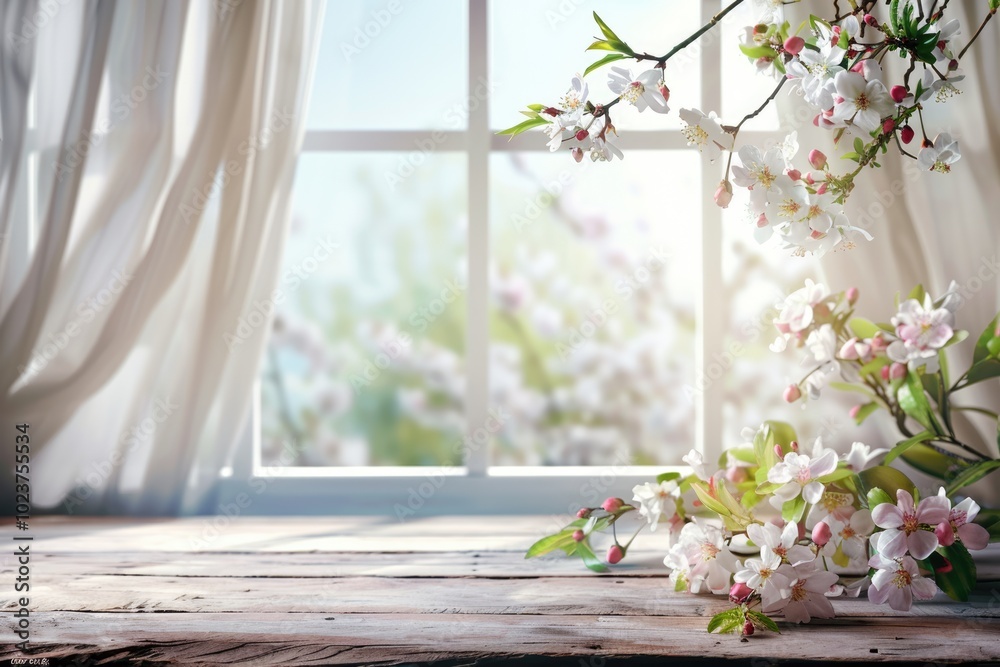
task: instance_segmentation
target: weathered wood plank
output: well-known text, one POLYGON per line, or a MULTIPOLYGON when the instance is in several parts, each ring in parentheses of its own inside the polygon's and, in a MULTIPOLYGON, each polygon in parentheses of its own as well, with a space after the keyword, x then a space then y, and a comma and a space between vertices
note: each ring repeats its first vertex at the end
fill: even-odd
MULTIPOLYGON (((207 577, 196 579, 154 576, 81 576, 45 577, 31 589, 34 611, 149 612, 302 612, 407 614, 586 615, 711 616, 731 606, 724 596, 675 594, 666 578, 654 579, 604 577, 586 581, 569 577, 526 579, 382 578, 360 577, 325 579, 207 577)), ((911 613, 897 612, 884 605, 872 605, 867 599, 841 598, 833 600, 838 618, 883 617, 927 617, 1000 618, 1000 593, 984 589, 967 604, 955 603, 942 594, 932 601, 919 603, 911 613)), ((15 601, 4 602, 2 610, 16 609, 15 601)))
MULTIPOLYGON (((912 618, 843 619, 779 636, 760 633, 744 643, 735 637, 706 634, 704 618, 628 616, 548 616, 329 614, 240 613, 190 614, 83 613, 56 612, 37 615, 32 640, 41 651, 33 657, 65 657, 84 653, 115 654, 155 661, 208 664, 247 662, 258 664, 402 664, 449 658, 476 659, 530 655, 591 657, 632 655, 687 657, 711 656, 717 660, 764 658, 834 661, 929 662, 984 662, 1000 660, 1000 619, 912 618)), ((13 658, 19 654, 7 648, 0 658, 13 658)))

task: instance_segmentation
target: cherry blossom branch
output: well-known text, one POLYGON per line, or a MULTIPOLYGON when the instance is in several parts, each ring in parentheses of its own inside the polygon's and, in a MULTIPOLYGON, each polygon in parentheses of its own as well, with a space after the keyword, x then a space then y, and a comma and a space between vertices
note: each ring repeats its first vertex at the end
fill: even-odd
MULTIPOLYGON (((766 99, 753 111, 744 116, 735 127, 733 127, 731 133, 735 139, 744 123, 751 119, 756 117, 773 101, 788 79, 786 77, 782 77, 777 85, 766 99)), ((734 151, 730 151, 727 162, 725 178, 729 178, 731 163, 734 151)))
POLYGON ((971 39, 960 52, 958 55, 958 60, 961 60, 964 55, 980 35, 989 21, 991 20, 996 11, 997 10, 991 10, 987 15, 971 39))
POLYGON ((729 13, 745 1, 743 0, 734 0, 731 4, 726 7, 717 14, 713 16, 711 20, 687 38, 675 46, 668 52, 664 55, 659 57, 652 57, 648 54, 636 54, 636 61, 649 60, 655 60, 659 63, 661 67, 672 57, 695 41, 718 23, 729 13))

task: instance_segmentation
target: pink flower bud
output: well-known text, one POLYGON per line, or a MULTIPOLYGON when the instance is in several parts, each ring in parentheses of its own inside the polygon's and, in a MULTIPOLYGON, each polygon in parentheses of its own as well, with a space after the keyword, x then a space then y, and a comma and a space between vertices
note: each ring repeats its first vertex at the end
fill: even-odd
POLYGON ((733 197, 733 191, 732 184, 727 180, 722 180, 714 194, 714 199, 716 204, 723 209, 727 208, 731 202, 733 197))
POLYGON ((781 333, 790 333, 790 325, 786 322, 776 322, 775 325, 777 330, 781 333))
POLYGON ((859 292, 858 288, 854 287, 850 287, 845 291, 845 295, 850 305, 852 305, 857 302, 859 296, 859 292))
POLYGON ((872 352, 870 343, 859 342, 855 347, 858 357, 862 362, 866 363, 871 360, 871 354, 872 352))
POLYGON ((881 376, 884 381, 888 381, 890 378, 890 370, 889 366, 883 366, 880 371, 881 376))
POLYGON ((615 544, 609 547, 606 557, 608 563, 613 565, 619 563, 623 558, 625 554, 622 548, 619 545, 615 544))
POLYGON ((740 466, 734 466, 726 469, 726 479, 735 484, 739 484, 747 480, 747 473, 745 468, 740 466))
POLYGON ((583 531, 578 529, 573 532, 572 537, 577 543, 581 541, 586 537, 583 531))
POLYGON ((859 355, 856 348, 857 338, 851 338, 841 348, 838 355, 841 359, 848 360, 857 360, 859 355))
POLYGON ((825 233, 818 230, 813 230, 810 235, 811 238, 817 240, 823 238, 825 235, 825 233))
POLYGON ((898 362, 894 362, 890 368, 890 378, 894 380, 901 379, 906 376, 907 372, 907 367, 903 364, 898 362))
POLYGON ((602 508, 606 511, 610 513, 615 513, 624 505, 624 501, 620 498, 616 497, 608 497, 602 504, 602 508))
POLYGON ((805 182, 810 185, 812 185, 815 183, 815 179, 811 173, 807 173, 804 177, 805 182))
POLYGON ((870 14, 865 14, 863 19, 866 24, 873 27, 878 27, 878 22, 877 18, 870 14))
POLYGON ((883 134, 891 134, 895 128, 895 122, 893 118, 888 118, 882 123, 882 128, 883 134))
POLYGON ((908 126, 904 126, 900 133, 900 138, 904 144, 909 144, 914 137, 915 132, 912 127, 908 126))
POLYGON ((828 189, 828 185, 826 181, 820 184, 820 185, 817 189, 816 193, 817 195, 821 195, 826 193, 828 189))
POLYGON ((808 161, 815 169, 824 169, 827 164, 827 156, 822 152, 817 149, 812 149, 808 155, 808 161))
POLYGON ((670 95, 670 89, 663 83, 659 83, 658 89, 661 95, 665 101, 669 101, 670 95))
POLYGON ((901 85, 893 85, 890 90, 890 95, 896 103, 902 103, 908 93, 905 87, 901 85))
POLYGON ((948 67, 949 71, 954 71, 958 69, 959 67, 959 62, 957 59, 953 59, 949 61, 948 67))
POLYGON ((862 407, 859 403, 850 408, 849 413, 849 417, 856 420, 860 412, 862 407))
POLYGON ((945 574, 952 571, 953 567, 950 561, 946 558, 944 558, 944 564, 939 566, 935 567, 935 572, 945 574))
POLYGON ((775 454, 778 459, 783 459, 784 455, 783 450, 780 444, 774 444, 773 450, 775 454))
POLYGON ((750 620, 746 620, 743 627, 742 634, 745 636, 749 636, 754 634, 755 629, 753 624, 750 620))
POLYGON ((589 132, 584 129, 580 129, 575 135, 576 140, 583 141, 589 136, 589 132))
POLYGON ((870 340, 871 350, 873 354, 877 354, 887 348, 888 344, 881 332, 877 332, 870 340))
POLYGON ((580 163, 584 157, 584 153, 582 149, 578 147, 576 147, 571 150, 572 158, 578 163, 580 163))
POLYGON ((560 114, 561 112, 557 109, 553 107, 548 107, 542 112, 546 114, 554 117, 560 114))
POLYGON ((935 527, 934 532, 937 537, 939 544, 946 547, 952 545, 955 540, 955 532, 949 521, 943 521, 935 527))
POLYGON ((787 174, 793 181, 797 181, 801 179, 802 175, 800 171, 796 169, 788 169, 787 174))
POLYGON ((743 604, 752 595, 753 590, 744 583, 734 583, 731 588, 729 594, 730 601, 736 604, 743 604))
POLYGON ((804 47, 805 43, 803 38, 796 36, 792 36, 784 41, 784 50, 793 55, 798 55, 804 47))
POLYGON ((758 228, 768 227, 769 222, 765 214, 761 213, 759 216, 756 224, 758 228))
POLYGON ((816 524, 812 531, 812 541, 819 546, 823 546, 827 544, 832 537, 832 532, 829 525, 825 521, 821 521, 816 524))
POLYGON ((783 398, 787 403, 792 403, 798 400, 801 396, 801 392, 797 384, 791 384, 784 390, 783 394, 783 398))
POLYGON ((799 450, 799 445, 797 441, 791 441, 789 447, 790 445, 790 449, 794 452, 798 452, 799 450))
POLYGON ((580 519, 587 519, 590 515, 592 510, 589 508, 582 508, 576 513, 576 517, 580 519))
POLYGON ((863 74, 864 68, 864 63, 860 61, 850 68, 853 73, 863 74))

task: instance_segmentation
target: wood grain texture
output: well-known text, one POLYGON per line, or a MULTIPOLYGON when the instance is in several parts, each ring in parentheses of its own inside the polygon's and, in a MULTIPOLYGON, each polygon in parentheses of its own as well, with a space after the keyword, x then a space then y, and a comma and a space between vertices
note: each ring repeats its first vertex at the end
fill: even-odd
MULTIPOLYGON (((46 519, 32 524, 32 643, 39 657, 88 663, 282 665, 439 663, 443 665, 496 664, 516 658, 528 663, 602 667, 628 655, 671 664, 715 664, 722 659, 763 667, 787 660, 848 663, 874 661, 907 664, 1000 664, 1000 585, 982 584, 970 604, 957 604, 941 595, 905 614, 858 599, 835 599, 837 619, 799 628, 784 627, 781 637, 761 632, 747 641, 705 633, 706 618, 728 606, 723 597, 676 594, 668 588, 658 537, 638 544, 624 565, 605 575, 589 574, 578 561, 555 557, 524 561, 522 550, 551 525, 554 517, 438 518, 409 521, 345 517, 297 519, 238 518, 220 526, 210 540, 198 544, 208 520, 46 519)), ((13 601, 2 599, 6 636, 11 637, 13 601)), ((981 572, 999 575, 997 551, 993 549, 981 572)), ((5 555, 0 575, 10 578, 17 564, 5 555)), ((0 653, 2 660, 21 656, 9 642, 0 653)))

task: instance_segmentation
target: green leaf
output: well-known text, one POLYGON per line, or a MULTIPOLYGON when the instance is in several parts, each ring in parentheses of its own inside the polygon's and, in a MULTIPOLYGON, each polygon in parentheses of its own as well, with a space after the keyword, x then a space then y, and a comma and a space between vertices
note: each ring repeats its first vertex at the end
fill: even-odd
POLYGON ((712 617, 708 624, 707 629, 709 633, 717 632, 724 633, 730 633, 744 624, 744 612, 741 606, 721 612, 712 617))
POLYGON ((865 152, 865 145, 861 138, 856 137, 853 143, 853 147, 854 151, 860 155, 865 152))
POLYGON ((574 554, 580 556, 588 569, 599 573, 608 571, 608 567, 597 557, 589 545, 586 540, 576 543, 574 554))
POLYGON ((769 46, 765 45, 760 45, 748 46, 743 44, 739 44, 740 49, 744 55, 753 60, 756 60, 762 58, 774 58, 777 56, 777 52, 769 46))
POLYGON ((894 504, 894 501, 882 488, 876 487, 869 490, 866 497, 869 509, 873 509, 879 505, 887 503, 894 504))
POLYGON ((572 536, 576 528, 572 528, 544 537, 533 544, 526 553, 525 558, 528 559, 540 556, 557 550, 572 551, 572 548, 576 543, 572 536))
POLYGON ((891 363, 891 359, 886 356, 880 356, 864 365, 858 370, 862 378, 872 375, 880 371, 882 367, 889 365, 891 363))
POLYGON ((598 50, 618 52, 633 56, 634 54, 628 45, 620 41, 614 40, 597 40, 588 46, 586 50, 598 50))
POLYGON ((889 451, 884 460, 883 464, 888 465, 899 456, 914 446, 931 439, 936 435, 928 431, 924 431, 912 437, 899 442, 889 451))
POLYGON ((902 489, 914 494, 915 485, 904 473, 894 468, 884 465, 869 468, 858 473, 863 492, 867 495, 872 489, 878 488, 882 490, 891 498, 895 498, 897 490, 902 489))
POLYGON ((856 424, 860 425, 872 414, 878 410, 880 406, 874 402, 870 402, 862 405, 855 418, 856 424))
POLYGON ((524 121, 510 128, 497 132, 498 135, 509 135, 512 139, 512 137, 539 126, 548 124, 549 121, 539 117, 524 121))
POLYGON ((881 330, 878 326, 869 320, 860 317, 856 317, 848 320, 848 326, 857 338, 871 338, 881 330))
POLYGON ((936 433, 939 431, 935 427, 928 402, 918 375, 912 371, 907 374, 905 382, 897 389, 897 399, 898 403, 905 413, 914 419, 926 428, 936 433))
POLYGON ((1000 468, 1000 459, 995 459, 974 464, 966 468, 956 475, 947 486, 946 493, 950 496, 958 490, 972 484, 994 471, 1000 468))
POLYGON ((949 477, 959 460, 942 453, 932 447, 921 443, 900 456, 902 460, 919 471, 940 479, 945 479, 949 477))
POLYGON ((908 296, 908 299, 914 299, 922 304, 926 293, 924 288, 921 284, 917 284, 911 291, 908 296))
POLYGON ((967 375, 966 386, 997 377, 1000 377, 1000 360, 989 358, 974 364, 970 369, 967 375))
POLYGON ((594 10, 593 16, 603 35, 609 40, 623 42, 599 16, 594 10))
POLYGON ((748 609, 746 612, 746 616, 752 621, 755 626, 759 626, 776 633, 780 634, 780 630, 775 622, 769 617, 758 611, 748 609))
POLYGON ((546 105, 540 104, 530 104, 526 106, 529 109, 536 112, 540 112, 547 108, 546 105))
POLYGON ((731 513, 729 509, 717 499, 711 496, 705 484, 701 482, 696 482, 691 485, 702 504, 709 509, 724 518, 729 517, 731 513))
POLYGON ((946 348, 951 346, 962 342, 967 339, 969 335, 968 331, 962 330, 957 330, 949 340, 945 343, 943 347, 946 348))
POLYGON ((990 11, 994 12, 1000 10, 1000 0, 989 0, 989 7, 990 11))
POLYGON ((1000 541, 1000 510, 996 509, 984 509, 979 512, 974 522, 982 526, 989 532, 990 538, 990 542, 996 542, 1000 541))
POLYGON ((772 448, 773 451, 773 444, 780 444, 785 451, 790 450, 790 444, 798 439, 795 429, 788 423, 776 420, 768 420, 764 423, 768 426, 769 431, 773 437, 772 448))
POLYGON ((681 474, 678 472, 667 472, 661 474, 656 477, 656 481, 658 484, 663 482, 675 480, 680 478, 681 474))
POLYGON ((601 67, 612 62, 628 58, 630 56, 620 53, 611 53, 593 63, 585 69, 584 76, 601 67))
POLYGON ((845 467, 842 467, 826 475, 823 475, 815 480, 823 484, 827 484, 838 481, 850 477, 854 474, 851 470, 845 467))
POLYGON ((830 382, 829 386, 840 391, 859 393, 873 399, 877 397, 875 395, 871 390, 864 386, 842 382, 830 382))
POLYGON ((785 521, 796 523, 801 519, 804 513, 806 505, 806 501, 800 496, 784 503, 782 510, 782 516, 785 521))
POLYGON ((941 547, 930 556, 929 560, 934 569, 934 578, 938 587, 950 597, 956 601, 967 602, 970 594, 976 583, 976 571, 975 564, 966 547, 960 542, 956 542, 947 547, 941 547), (950 563, 951 569, 947 572, 938 572, 945 564, 945 558, 950 563))

